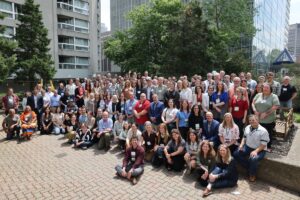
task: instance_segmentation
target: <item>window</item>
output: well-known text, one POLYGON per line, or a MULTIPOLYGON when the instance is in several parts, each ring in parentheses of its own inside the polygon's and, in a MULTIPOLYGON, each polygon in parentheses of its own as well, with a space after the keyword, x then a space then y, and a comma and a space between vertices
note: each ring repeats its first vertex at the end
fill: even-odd
POLYGON ((0 0, 0 13, 4 15, 4 17, 11 18, 13 19, 14 17, 13 7, 13 3, 8 2, 6 1, 0 0))
POLYGON ((88 21, 79 19, 75 19, 75 31, 86 33, 90 32, 89 31, 89 25, 88 21))
POLYGON ((2 36, 8 38, 12 38, 15 34, 15 28, 14 27, 6 26, 4 32, 0 34, 0 36, 2 36))
POLYGON ((82 51, 88 51, 89 49, 89 41, 88 39, 76 38, 75 39, 75 50, 82 51))
POLYGON ((88 15, 89 11, 89 6, 88 2, 86 2, 79 0, 74 0, 74 12, 77 12, 83 14, 88 15))
POLYGON ((59 56, 59 69, 87 69, 89 66, 89 58, 85 57, 81 57, 67 56, 59 56))

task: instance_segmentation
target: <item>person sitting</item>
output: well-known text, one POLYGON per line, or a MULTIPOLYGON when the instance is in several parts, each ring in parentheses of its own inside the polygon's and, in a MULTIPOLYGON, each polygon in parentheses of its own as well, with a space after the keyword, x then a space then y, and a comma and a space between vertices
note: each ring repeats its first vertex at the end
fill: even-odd
POLYGON ((209 175, 209 182, 203 193, 203 197, 205 197, 211 194, 212 188, 219 188, 232 187, 236 186, 238 179, 238 172, 237 172, 235 160, 231 156, 230 149, 225 145, 221 144, 218 149, 218 152, 216 158, 216 164, 213 170, 209 175))
POLYGON ((154 147, 154 155, 152 160, 152 164, 154 167, 158 167, 162 165, 164 160, 164 149, 165 147, 168 143, 170 139, 170 137, 167 128, 166 124, 162 123, 158 126, 157 136, 156 134, 157 141, 156 145, 154 147))
POLYGON ((234 156, 237 162, 238 162, 244 167, 248 170, 249 176, 249 180, 253 183, 256 179, 256 174, 258 166, 259 161, 263 159, 265 156, 268 142, 270 141, 269 135, 267 131, 264 127, 259 124, 258 117, 255 115, 250 115, 248 119, 250 124, 246 127, 244 132, 244 136, 240 145, 237 151, 235 151, 233 156, 234 156))
POLYGON ((145 130, 142 135, 144 143, 143 146, 145 150, 145 161, 151 162, 149 161, 151 161, 154 154, 154 147, 156 144, 156 134, 153 130, 152 125, 150 121, 146 121, 148 122, 145 122, 145 130))
POLYGON ((126 145, 126 137, 127 139, 128 132, 130 128, 130 124, 126 121, 124 121, 123 126, 123 128, 118 137, 118 144, 120 148, 123 151, 121 152, 125 151, 126 145))
POLYGON ((144 171, 143 166, 143 162, 145 153, 143 148, 138 144, 138 138, 134 136, 130 138, 130 146, 126 149, 125 158, 123 159, 123 163, 122 165, 118 165, 115 167, 116 173, 117 171, 116 175, 122 177, 126 178, 131 181, 134 186, 137 182, 137 177, 141 175, 144 171))
POLYGON ((113 125, 113 120, 108 117, 109 115, 107 111, 106 111, 102 113, 102 118, 98 123, 97 134, 97 138, 99 138, 98 147, 99 150, 105 149, 105 151, 108 151, 110 148, 110 142, 113 125))
POLYGON ((210 142, 206 140, 205 140, 201 142, 198 153, 197 154, 197 172, 199 176, 198 179, 197 179, 202 187, 206 187, 208 185, 209 175, 212 171, 215 165, 215 160, 216 154, 210 142))
POLYGON ((206 121, 205 119, 203 123, 202 140, 208 140, 213 143, 214 148, 215 147, 218 147, 219 141, 218 137, 219 123, 218 121, 213 119, 213 114, 211 112, 207 112, 206 115, 206 121))
POLYGON ((93 112, 92 111, 88 111, 87 114, 87 120, 85 124, 87 125, 88 129, 92 131, 96 124, 95 123, 96 120, 94 116, 93 117, 93 112))
POLYGON ((46 107, 44 113, 43 112, 41 120, 42 126, 41 131, 41 135, 47 134, 51 134, 53 127, 53 121, 52 123, 53 116, 51 112, 50 107, 46 107))
POLYGON ((20 117, 21 121, 21 127, 22 131, 21 138, 28 138, 26 139, 30 140, 33 133, 37 127, 37 115, 32 111, 30 106, 26 106, 25 110, 21 115, 20 117))
POLYGON ((5 133, 7 134, 6 139, 9 140, 13 139, 14 135, 15 137, 15 134, 18 139, 20 135, 20 128, 21 130, 20 123, 20 117, 19 115, 15 113, 15 109, 11 108, 10 110, 9 108, 8 114, 3 121, 2 126, 5 133))
POLYGON ((85 150, 92 145, 92 135, 91 131, 90 131, 85 123, 82 123, 80 129, 77 130, 76 138, 74 144, 75 147, 77 148, 81 148, 85 150))
POLYGON ((164 151, 166 159, 166 166, 168 171, 174 170, 175 171, 181 171, 183 168, 185 163, 184 159, 185 147, 185 141, 181 137, 179 130, 175 129, 173 129, 171 133, 172 133, 172 135, 171 139, 168 143, 166 147, 165 146, 164 151))
POLYGON ((55 108, 52 109, 56 109, 56 113, 53 114, 53 120, 52 118, 53 124, 53 130, 52 132, 56 135, 63 134, 65 133, 64 118, 64 113, 61 112, 61 108, 59 107, 55 108))
POLYGON ((66 136, 68 140, 68 143, 72 144, 76 136, 76 132, 79 127, 79 123, 78 125, 76 114, 72 114, 71 117, 71 118, 66 125, 67 132, 66 136))
POLYGON ((130 145, 130 141, 132 137, 137 137, 138 139, 138 144, 141 146, 143 142, 143 139, 141 131, 137 128, 137 124, 133 123, 132 123, 131 127, 128 132, 126 140, 126 147, 129 147, 130 145))
POLYGON ((234 152, 237 148, 237 142, 239 138, 239 127, 234 123, 233 118, 231 113, 227 113, 224 115, 224 119, 222 123, 220 124, 219 129, 219 137, 221 144, 224 144, 228 146, 232 154, 234 153, 234 152))
POLYGON ((188 136, 188 140, 186 144, 186 152, 184 156, 184 158, 186 162, 187 166, 187 170, 186 173, 189 174, 192 172, 190 171, 196 168, 196 155, 198 151, 199 143, 198 137, 197 133, 193 130, 191 129, 189 132, 188 136))

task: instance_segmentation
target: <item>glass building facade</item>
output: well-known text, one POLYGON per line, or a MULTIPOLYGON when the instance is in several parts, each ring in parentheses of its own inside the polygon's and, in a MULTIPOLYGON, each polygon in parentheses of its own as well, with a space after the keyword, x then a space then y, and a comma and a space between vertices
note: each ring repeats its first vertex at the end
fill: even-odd
POLYGON ((280 53, 286 47, 288 38, 289 17, 290 9, 290 0, 253 0, 253 4, 256 11, 254 14, 254 23, 257 30, 256 34, 252 42, 252 62, 254 66, 258 73, 262 73, 270 68, 273 62, 280 53))

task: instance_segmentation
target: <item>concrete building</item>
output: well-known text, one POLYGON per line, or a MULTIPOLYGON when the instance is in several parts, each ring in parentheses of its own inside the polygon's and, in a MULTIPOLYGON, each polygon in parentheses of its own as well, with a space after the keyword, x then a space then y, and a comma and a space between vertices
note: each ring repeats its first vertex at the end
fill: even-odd
POLYGON ((287 46, 289 51, 294 58, 297 63, 300 63, 300 23, 296 23, 298 24, 293 24, 289 26, 288 44, 287 46))
MULTIPOLYGON (((101 27, 100 10, 100 0, 35 0, 35 3, 39 4, 43 17, 44 26, 48 29, 48 38, 51 39, 50 48, 50 53, 54 61, 57 72, 55 76, 56 79, 76 77, 88 77, 101 72, 100 61, 100 31, 101 27)), ((15 34, 16 28, 18 25, 17 17, 21 6, 25 0, 0 0, 0 12, 6 15, 5 20, 1 20, 0 24, 6 26, 5 36, 10 37, 15 34)))

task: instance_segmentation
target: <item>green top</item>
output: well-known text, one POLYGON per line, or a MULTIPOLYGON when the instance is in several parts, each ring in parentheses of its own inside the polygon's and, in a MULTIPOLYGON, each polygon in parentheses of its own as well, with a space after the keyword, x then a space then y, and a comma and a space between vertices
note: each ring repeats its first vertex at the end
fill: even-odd
POLYGON ((215 159, 216 158, 211 158, 210 156, 206 158, 205 159, 203 155, 203 158, 198 152, 197 157, 197 166, 201 166, 199 167, 204 168, 210 172, 212 171, 214 167, 216 162, 215 159))
MULTIPOLYGON (((263 93, 258 93, 254 98, 254 103, 256 111, 260 113, 265 112, 272 108, 274 106, 279 106, 280 104, 279 99, 277 95, 272 93, 268 96, 264 96, 263 93)), ((273 111, 272 113, 265 118, 264 119, 260 119, 259 122, 262 123, 268 124, 269 123, 275 122, 276 116, 276 111, 273 111)))

